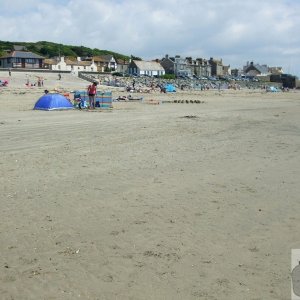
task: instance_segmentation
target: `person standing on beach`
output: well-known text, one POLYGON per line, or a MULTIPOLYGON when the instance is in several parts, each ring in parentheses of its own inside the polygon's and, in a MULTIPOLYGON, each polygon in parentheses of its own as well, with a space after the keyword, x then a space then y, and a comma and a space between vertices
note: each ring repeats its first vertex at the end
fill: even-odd
POLYGON ((92 83, 94 84, 89 85, 87 90, 89 98, 89 105, 90 109, 94 109, 95 107, 95 98, 97 91, 97 83, 95 82, 92 83))
POLYGON ((29 76, 30 75, 26 74, 26 86, 28 86, 29 88, 30 83, 29 76))

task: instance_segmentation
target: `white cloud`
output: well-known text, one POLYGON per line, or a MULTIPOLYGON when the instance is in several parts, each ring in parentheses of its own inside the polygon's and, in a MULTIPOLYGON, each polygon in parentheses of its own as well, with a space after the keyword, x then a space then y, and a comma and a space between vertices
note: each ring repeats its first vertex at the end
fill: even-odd
POLYGON ((208 58, 213 57, 222 58, 225 64, 229 64, 233 67, 240 67, 247 61, 251 60, 263 64, 282 66, 288 69, 292 60, 296 74, 300 75, 300 63, 299 58, 300 38, 297 33, 300 23, 300 0, 229 0, 225 1, 221 0, 207 1, 201 0, 63 0, 14 0, 1 3, 0 26, 5 29, 0 32, 0 39, 12 41, 35 41, 44 40, 66 44, 81 45, 93 48, 106 49, 129 55, 133 54, 146 59, 157 58, 166 54, 208 58))

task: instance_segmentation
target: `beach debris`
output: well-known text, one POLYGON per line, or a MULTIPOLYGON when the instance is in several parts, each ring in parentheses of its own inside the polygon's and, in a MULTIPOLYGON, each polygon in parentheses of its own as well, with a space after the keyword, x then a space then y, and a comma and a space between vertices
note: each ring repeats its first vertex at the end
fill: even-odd
POLYGON ((195 104, 193 103, 198 104, 205 103, 205 101, 198 100, 194 100, 190 99, 192 100, 173 100, 173 103, 183 103, 190 104, 188 103, 195 104))
POLYGON ((257 252, 260 250, 255 246, 253 247, 248 249, 249 251, 253 252, 257 252))
POLYGON ((194 115, 187 115, 180 118, 194 119, 198 118, 198 116, 194 115))
POLYGON ((29 271, 28 278, 33 278, 33 276, 41 275, 42 268, 39 267, 37 270, 33 270, 29 271))
POLYGON ((201 262, 207 264, 209 264, 213 262, 210 260, 205 260, 201 262))
POLYGON ((157 105, 161 104, 161 101, 156 99, 146 99, 148 100, 143 100, 143 103, 155 105, 157 105))
POLYGON ((52 220, 51 216, 47 215, 45 218, 46 221, 51 222, 52 222, 52 220))
POLYGON ((159 253, 149 250, 147 251, 146 251, 142 254, 145 256, 152 257, 150 256, 155 257, 162 257, 163 254, 161 252, 157 252, 159 253))
POLYGON ((110 274, 106 275, 105 274, 102 278, 104 282, 113 282, 114 279, 112 275, 110 274))
POLYGON ((80 252, 80 249, 76 249, 76 250, 69 247, 68 246, 65 250, 57 252, 60 254, 63 254, 65 256, 69 256, 77 254, 80 252))

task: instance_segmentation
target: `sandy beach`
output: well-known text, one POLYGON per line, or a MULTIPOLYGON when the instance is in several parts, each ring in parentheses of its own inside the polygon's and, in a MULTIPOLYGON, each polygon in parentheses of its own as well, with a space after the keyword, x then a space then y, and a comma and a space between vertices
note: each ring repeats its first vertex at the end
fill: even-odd
MULTIPOLYGON (((43 88, 25 88, 25 75, 12 73, 9 86, 0 89, 0 173, 1 204, 0 231, 0 299, 132 299, 217 299, 283 300, 291 298, 291 249, 300 248, 300 197, 300 92, 272 93, 257 90, 193 91, 182 91, 171 94, 152 93, 143 95, 145 102, 114 102, 111 110, 36 111, 31 109, 45 89, 63 88, 69 90, 86 87, 88 83, 69 75, 58 81, 56 77, 47 75, 43 88), (201 103, 174 103, 174 100, 201 100, 201 103), (159 105, 146 104, 151 99, 161 101, 159 105)), ((113 89, 113 97, 124 94, 120 89, 113 89)))

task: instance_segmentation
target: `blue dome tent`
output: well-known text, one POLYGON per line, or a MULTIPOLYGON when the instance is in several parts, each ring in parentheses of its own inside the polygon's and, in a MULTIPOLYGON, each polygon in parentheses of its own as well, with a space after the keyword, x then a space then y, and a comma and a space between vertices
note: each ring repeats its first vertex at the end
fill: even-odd
POLYGON ((174 85, 170 84, 166 84, 165 86, 166 92, 176 92, 176 87, 175 89, 174 85))
POLYGON ((41 97, 38 100, 35 104, 34 109, 35 110, 58 110, 73 109, 73 106, 68 99, 60 94, 46 94, 41 97))
POLYGON ((268 86, 270 87, 267 87, 266 91, 269 92, 276 92, 281 91, 279 89, 273 86, 268 86))

